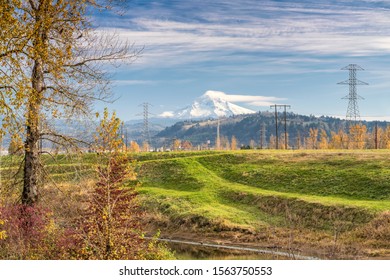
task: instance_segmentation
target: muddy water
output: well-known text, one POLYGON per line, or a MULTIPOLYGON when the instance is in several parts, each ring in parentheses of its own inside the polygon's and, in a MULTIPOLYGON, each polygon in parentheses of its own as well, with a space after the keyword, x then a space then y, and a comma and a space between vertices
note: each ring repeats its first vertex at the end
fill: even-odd
POLYGON ((167 246, 169 246, 175 253, 176 258, 179 260, 265 260, 290 259, 286 257, 277 256, 269 254, 248 254, 241 251, 212 249, 205 247, 187 245, 171 244, 167 246))
POLYGON ((307 256, 297 255, 287 252, 265 249, 251 248, 225 245, 213 244, 179 240, 165 239, 159 239, 174 251, 177 258, 183 260, 275 260, 298 259, 316 259, 318 258, 307 256))

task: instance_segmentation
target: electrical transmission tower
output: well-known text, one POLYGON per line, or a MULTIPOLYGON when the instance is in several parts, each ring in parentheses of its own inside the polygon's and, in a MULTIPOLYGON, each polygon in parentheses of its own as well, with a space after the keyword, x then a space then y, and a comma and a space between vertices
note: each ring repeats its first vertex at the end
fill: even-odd
POLYGON ((287 113, 286 112, 287 108, 291 108, 291 106, 289 105, 280 105, 274 104, 276 105, 271 105, 270 108, 275 108, 275 125, 276 143, 276 149, 280 148, 279 147, 279 143, 278 128, 278 112, 277 108, 280 107, 280 108, 284 108, 284 132, 285 148, 286 150, 288 146, 287 139, 287 120, 286 122, 287 116, 286 118, 287 113))
POLYGON ((142 134, 143 142, 150 146, 151 142, 151 140, 149 128, 149 116, 150 114, 149 109, 150 103, 145 102, 145 103, 140 104, 140 106, 143 106, 143 130, 142 134))
POLYGON ((341 70, 349 70, 349 79, 345 81, 337 83, 343 85, 349 85, 349 95, 343 98, 343 99, 347 99, 349 100, 346 118, 348 122, 354 121, 355 123, 360 120, 360 114, 357 100, 360 99, 365 99, 363 98, 357 94, 357 85, 367 85, 369 84, 362 81, 361 81, 356 78, 356 71, 363 70, 365 70, 363 68, 358 65, 354 64, 350 64, 347 66, 342 68, 341 70))

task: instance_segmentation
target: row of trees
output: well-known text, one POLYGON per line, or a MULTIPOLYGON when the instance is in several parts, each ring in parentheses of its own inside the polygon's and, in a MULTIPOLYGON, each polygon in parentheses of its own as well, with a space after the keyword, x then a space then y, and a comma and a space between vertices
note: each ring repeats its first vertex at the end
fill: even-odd
MULTIPOLYGON (((170 148, 175 151, 180 150, 194 150, 205 149, 226 150, 249 149, 307 149, 390 149, 390 125, 385 128, 377 127, 372 131, 368 132, 366 125, 360 124, 354 124, 349 127, 347 132, 343 129, 328 132, 324 129, 310 128, 306 136, 298 132, 295 139, 290 139, 288 133, 280 135, 277 139, 272 133, 266 143, 265 139, 259 143, 252 139, 247 143, 239 143, 238 139, 233 135, 230 139, 226 136, 221 136, 215 140, 215 143, 206 142, 200 145, 194 145, 188 140, 174 139, 170 148), (278 140, 278 145, 275 144, 278 140)), ((138 152, 143 149, 137 149, 138 152)))
MULTIPOLYGON (((348 132, 342 129, 335 131, 331 131, 329 135, 324 129, 310 128, 307 137, 303 137, 298 133, 295 141, 289 138, 287 133, 287 141, 285 141, 284 136, 279 140, 279 147, 286 150, 285 143, 290 143, 291 146, 286 148, 305 149, 390 149, 390 126, 388 126, 384 129, 377 126, 372 132, 368 132, 366 126, 361 124, 355 124, 350 126, 348 132)), ((269 143, 269 148, 276 148, 276 137, 271 135, 269 143)))

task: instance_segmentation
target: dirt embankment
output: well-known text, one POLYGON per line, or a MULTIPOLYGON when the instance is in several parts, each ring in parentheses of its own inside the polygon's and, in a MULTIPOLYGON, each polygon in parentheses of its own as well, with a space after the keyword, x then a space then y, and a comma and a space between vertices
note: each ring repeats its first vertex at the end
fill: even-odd
MULTIPOLYGON (((390 210, 375 216, 365 212, 360 209, 348 208, 333 209, 317 205, 312 205, 316 210, 301 207, 300 202, 296 201, 291 204, 280 204, 273 200, 269 200, 268 207, 264 201, 260 199, 255 201, 261 210, 267 208, 275 214, 286 215, 285 224, 277 226, 263 226, 256 229, 249 227, 233 226, 220 221, 211 221, 201 216, 195 216, 172 219, 161 214, 145 214, 145 227, 150 235, 160 229, 162 238, 166 238, 203 243, 238 246, 287 252, 291 253, 291 258, 301 255, 322 259, 390 259, 390 210)), ((190 254, 197 255, 200 251, 203 255, 212 254, 218 249, 198 248, 194 246, 182 246, 179 250, 185 251, 190 254)), ((229 255, 231 250, 223 249, 220 253, 229 255)), ((247 252, 234 252, 238 254, 247 254, 247 252)), ((275 259, 280 259, 280 256, 275 256, 275 259)))

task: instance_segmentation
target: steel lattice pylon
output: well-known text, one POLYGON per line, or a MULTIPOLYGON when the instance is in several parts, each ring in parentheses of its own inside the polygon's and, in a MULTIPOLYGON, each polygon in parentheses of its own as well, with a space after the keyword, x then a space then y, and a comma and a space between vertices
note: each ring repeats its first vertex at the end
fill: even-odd
POLYGON ((350 64, 347 66, 342 68, 341 70, 349 70, 349 79, 345 81, 337 83, 340 84, 345 85, 349 85, 349 95, 346 96, 342 99, 347 99, 349 100, 346 117, 347 121, 353 121, 355 122, 360 121, 360 114, 357 100, 360 99, 365 99, 363 98, 357 94, 357 85, 367 85, 369 84, 362 81, 361 81, 356 78, 356 71, 360 70, 364 70, 363 68, 356 64, 350 64))
POLYGON ((149 108, 150 104, 146 102, 142 104, 139 106, 143 106, 143 129, 142 136, 144 143, 146 143, 149 145, 151 145, 151 140, 149 128, 149 113, 150 115, 149 108))

